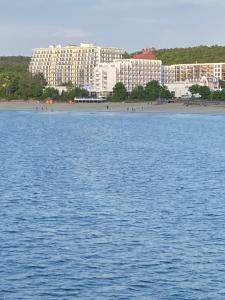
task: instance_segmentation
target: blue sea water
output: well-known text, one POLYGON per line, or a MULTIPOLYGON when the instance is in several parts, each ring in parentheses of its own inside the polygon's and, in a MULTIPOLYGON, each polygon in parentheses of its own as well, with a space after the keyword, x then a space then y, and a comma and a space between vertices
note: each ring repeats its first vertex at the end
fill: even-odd
POLYGON ((225 299, 225 115, 142 113, 88 113, 62 112, 0 111, 0 299, 11 300, 42 299, 94 299, 99 300, 118 299, 176 300, 225 299))

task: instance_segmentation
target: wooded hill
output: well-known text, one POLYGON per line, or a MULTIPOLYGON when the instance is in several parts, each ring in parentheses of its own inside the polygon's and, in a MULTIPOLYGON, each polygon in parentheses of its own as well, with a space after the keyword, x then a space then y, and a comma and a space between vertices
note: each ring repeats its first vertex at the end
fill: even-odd
MULTIPOLYGON (((161 60, 164 65, 176 64, 193 63, 208 63, 212 62, 216 63, 223 62, 225 63, 225 46, 213 45, 215 46, 203 46, 184 48, 156 49, 157 59, 161 60)), ((18 56, 8 56, 10 57, 4 56, 6 57, 0 57, 0 73, 13 71, 18 72, 27 70, 30 61, 30 57, 18 56)), ((125 53, 123 58, 130 58, 133 54, 142 52, 138 51, 134 53, 125 53)))
POLYGON ((23 72, 27 70, 30 61, 30 57, 20 56, 3 56, 1 57, 0 58, 0 73, 5 72, 23 72))
MULTIPOLYGON (((157 59, 161 60, 164 65, 178 64, 193 63, 215 63, 224 62, 225 64, 225 46, 221 46, 216 45, 212 46, 203 46, 184 48, 157 49, 155 49, 157 57, 157 59)), ((124 57, 127 58, 131 57, 133 54, 140 53, 140 51, 138 51, 134 53, 125 53, 124 57)))

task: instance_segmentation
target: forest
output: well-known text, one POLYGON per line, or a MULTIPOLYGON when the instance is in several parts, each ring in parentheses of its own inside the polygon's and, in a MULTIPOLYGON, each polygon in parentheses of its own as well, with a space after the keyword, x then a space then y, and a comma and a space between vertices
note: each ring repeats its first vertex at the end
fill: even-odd
MULTIPOLYGON (((225 62, 225 46, 221 46, 216 45, 212 46, 203 46, 183 48, 156 49, 154 49, 156 53, 157 59, 162 60, 162 64, 167 65, 175 64, 198 63, 216 63, 225 62)), ((142 52, 140 51, 135 51, 137 52, 129 53, 125 52, 124 54, 124 58, 130 58, 133 54, 140 53, 142 52)))

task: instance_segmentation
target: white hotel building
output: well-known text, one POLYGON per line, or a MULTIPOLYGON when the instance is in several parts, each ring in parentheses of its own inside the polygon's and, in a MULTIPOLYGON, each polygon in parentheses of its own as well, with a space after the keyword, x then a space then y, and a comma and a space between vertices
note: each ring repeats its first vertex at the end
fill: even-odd
POLYGON ((191 81, 196 81, 201 80, 202 77, 211 78, 211 79, 220 80, 225 80, 225 63, 197 63, 195 64, 182 64, 167 66, 163 66, 163 80, 164 84, 170 84, 176 82, 184 82, 188 80, 191 81))
POLYGON ((137 59, 120 59, 115 61, 112 63, 101 63, 97 65, 94 69, 94 89, 98 96, 105 96, 112 93, 114 87, 116 83, 121 82, 124 84, 128 92, 132 92, 133 88, 139 85, 146 86, 147 83, 153 80, 157 80, 160 84, 162 82, 161 77, 162 62, 159 60, 137 59))
POLYGON ((100 47, 93 44, 86 44, 82 43, 79 45, 63 46, 59 45, 55 46, 50 46, 47 48, 38 48, 34 49, 29 68, 32 74, 42 73, 49 86, 55 87, 60 86, 71 81, 74 85, 92 89, 93 87, 93 72, 95 67, 100 63, 105 63, 112 62, 116 59, 122 58, 122 50, 117 48, 105 47, 100 47))

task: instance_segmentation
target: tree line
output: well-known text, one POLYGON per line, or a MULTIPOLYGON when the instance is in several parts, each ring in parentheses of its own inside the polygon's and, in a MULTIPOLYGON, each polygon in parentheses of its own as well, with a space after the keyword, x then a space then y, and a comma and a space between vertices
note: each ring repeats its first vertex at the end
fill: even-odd
POLYGON ((34 99, 43 100, 49 98, 60 101, 65 101, 72 100, 76 97, 88 97, 89 93, 84 89, 77 87, 73 86, 70 82, 66 84, 68 89, 67 91, 63 91, 61 95, 59 93, 57 89, 49 87, 46 88, 47 83, 42 74, 32 75, 28 70, 30 59, 31 58, 19 56, 17 57, 0 57, 0 99, 6 99, 10 100, 17 99, 34 99))
POLYGON ((33 99, 44 100, 48 98, 53 99, 57 101, 65 101, 72 100, 76 97, 88 97, 89 95, 88 91, 82 88, 73 86, 67 88, 67 91, 63 91, 60 95, 58 90, 54 88, 50 87, 46 87, 47 83, 44 78, 42 74, 33 75, 27 71, 26 72, 18 73, 12 72, 0 73, 0 98, 3 99, 13 100, 14 99, 24 99, 22 100, 33 99))
POLYGON ((189 88, 189 92, 191 93, 193 99, 194 98, 200 98, 206 100, 225 100, 225 89, 223 89, 212 91, 206 86, 202 86, 195 84, 197 85, 194 85, 189 88))
POLYGON ((114 101, 123 101, 127 100, 144 101, 153 101, 160 98, 163 99, 170 99, 172 98, 172 94, 170 92, 167 87, 163 86, 160 85, 158 81, 154 80, 148 83, 147 83, 145 87, 144 87, 140 85, 136 86, 129 94, 124 84, 120 82, 116 83, 116 84, 113 89, 113 93, 109 100, 114 101))

